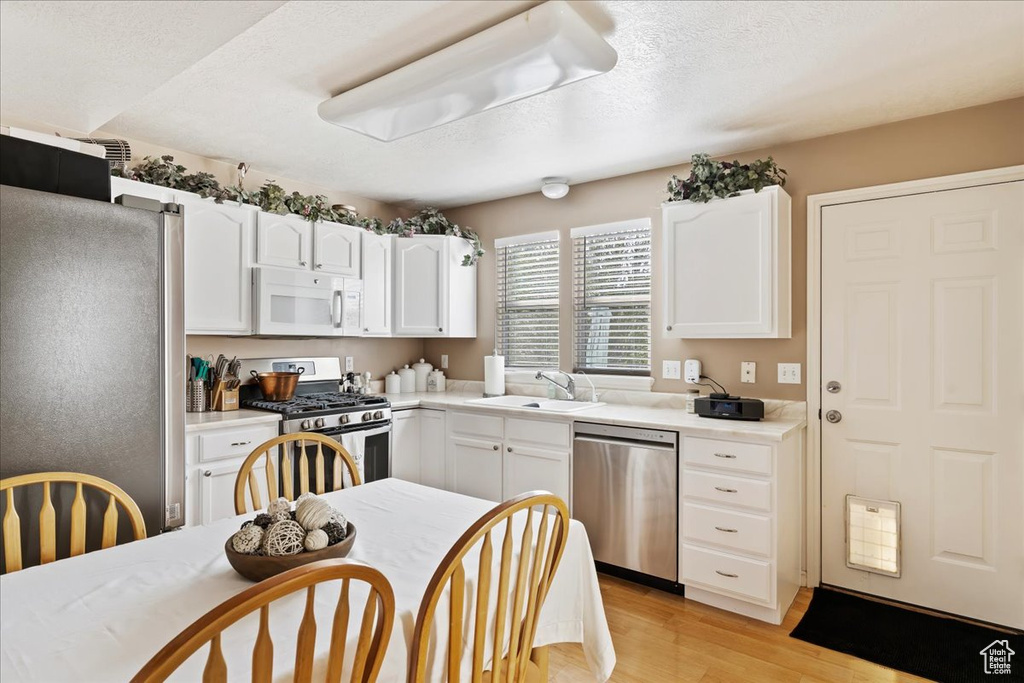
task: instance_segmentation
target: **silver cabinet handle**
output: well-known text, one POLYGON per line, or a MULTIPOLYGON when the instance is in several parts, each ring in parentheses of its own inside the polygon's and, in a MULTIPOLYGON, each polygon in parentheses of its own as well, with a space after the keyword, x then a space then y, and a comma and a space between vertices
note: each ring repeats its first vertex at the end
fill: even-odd
POLYGON ((319 264, 319 263, 315 265, 316 270, 317 269, 321 269, 323 268, 323 264, 319 264))
POLYGON ((720 492, 731 493, 736 493, 737 491, 736 489, 726 488, 717 486, 713 487, 720 492))
POLYGON ((438 330, 439 332, 443 332, 443 327, 439 327, 438 330))
POLYGON ((736 533, 739 531, 736 529, 726 528, 718 526, 715 526, 715 529, 722 532, 731 533, 736 533))
POLYGON ((212 472, 213 471, 207 470, 203 472, 204 477, 208 477, 212 476, 212 472))
POLYGON ((719 453, 715 452, 714 455, 716 457, 730 459, 735 459, 737 456, 733 454, 719 453))
POLYGON ((368 328, 364 328, 364 333, 367 332, 369 332, 369 329, 368 328))
POLYGON ((507 451, 509 452, 513 452, 513 451, 512 447, 507 447, 507 451))
POLYGON ((731 578, 738 578, 738 574, 733 573, 729 573, 718 570, 715 570, 717 574, 718 574, 724 577, 731 578))
POLYGON ((246 440, 248 441, 233 442, 232 441, 231 446, 241 446, 251 444, 251 440, 246 440))
POLYGON ((305 261, 300 261, 299 264, 300 266, 305 267, 307 264, 307 262, 305 261))
POLYGON ((667 331, 671 331, 672 329, 672 325, 668 325, 666 328, 667 331))
POLYGON ((495 451, 501 450, 500 449, 499 445, 495 445, 491 448, 495 451))

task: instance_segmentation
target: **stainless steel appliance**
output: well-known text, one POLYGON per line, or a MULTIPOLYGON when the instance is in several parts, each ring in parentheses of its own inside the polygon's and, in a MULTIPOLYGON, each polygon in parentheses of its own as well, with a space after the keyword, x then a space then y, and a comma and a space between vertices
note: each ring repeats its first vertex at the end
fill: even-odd
MULTIPOLYGON (((44 471, 77 471, 103 477, 124 489, 140 507, 150 535, 183 524, 185 364, 183 306, 183 229, 180 206, 147 201, 153 210, 2 185, 0 193, 0 477, 44 471)), ((58 510, 70 505, 71 490, 68 500, 53 501, 58 510)), ((87 505, 105 505, 107 501, 87 500, 87 505)), ((25 495, 42 496, 30 489, 25 495)))
MULTIPOLYGON (((339 391, 343 376, 339 357, 323 358, 248 359, 241 362, 242 376, 249 376, 250 372, 301 372, 294 397, 287 401, 268 401, 261 395, 259 386, 253 379, 241 386, 240 396, 243 407, 282 413, 280 433, 313 432, 323 434, 341 443, 354 458, 364 482, 379 480, 391 476, 390 453, 391 411, 390 402, 384 397, 339 391)), ((330 481, 332 461, 324 464, 330 481)), ((299 466, 297 458, 292 458, 295 468, 299 466)))
POLYGON ((596 561, 609 567, 637 573, 674 583, 678 582, 677 567, 678 542, 677 527, 678 483, 677 434, 673 432, 577 422, 574 427, 573 472, 573 516, 586 527, 596 561))
POLYGON ((362 319, 362 279, 334 277, 314 272, 260 266, 253 268, 254 332, 259 335, 361 336, 363 332, 362 319))

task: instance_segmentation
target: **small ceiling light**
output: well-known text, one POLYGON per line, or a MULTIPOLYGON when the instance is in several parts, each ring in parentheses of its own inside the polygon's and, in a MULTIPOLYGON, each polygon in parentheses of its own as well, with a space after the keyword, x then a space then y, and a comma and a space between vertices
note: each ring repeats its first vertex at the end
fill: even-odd
POLYGON ((547 177, 542 180, 541 192, 544 196, 550 199, 560 199, 567 195, 569 191, 569 186, 566 178, 556 177, 547 177))

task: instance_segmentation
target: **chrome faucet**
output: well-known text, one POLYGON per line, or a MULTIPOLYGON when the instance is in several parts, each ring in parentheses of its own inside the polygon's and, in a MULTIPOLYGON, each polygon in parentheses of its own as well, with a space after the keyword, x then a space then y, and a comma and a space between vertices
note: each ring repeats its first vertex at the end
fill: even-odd
POLYGON ((575 392, 575 380, 569 374, 559 370, 557 372, 566 377, 567 382, 565 386, 561 385, 542 371, 538 371, 534 379, 544 379, 561 389, 565 392, 568 400, 572 401, 576 401, 575 392))

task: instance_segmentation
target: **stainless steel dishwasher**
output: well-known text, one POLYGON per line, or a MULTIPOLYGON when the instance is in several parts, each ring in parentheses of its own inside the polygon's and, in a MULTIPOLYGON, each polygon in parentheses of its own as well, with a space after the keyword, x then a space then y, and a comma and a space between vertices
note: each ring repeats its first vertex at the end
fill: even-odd
POLYGON ((677 583, 678 532, 677 525, 678 487, 677 432, 576 422, 574 430, 573 471, 573 516, 586 527, 595 558, 600 563, 677 583))

